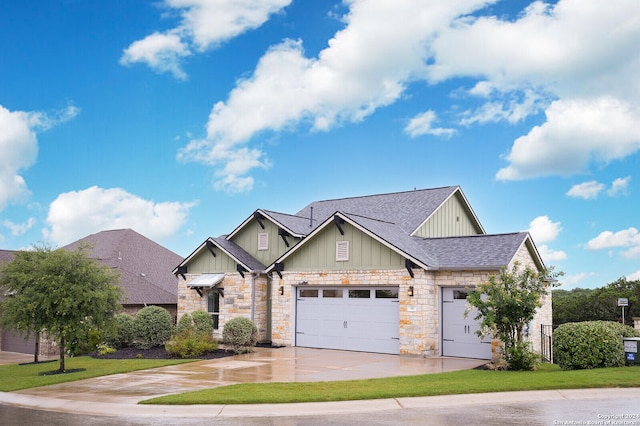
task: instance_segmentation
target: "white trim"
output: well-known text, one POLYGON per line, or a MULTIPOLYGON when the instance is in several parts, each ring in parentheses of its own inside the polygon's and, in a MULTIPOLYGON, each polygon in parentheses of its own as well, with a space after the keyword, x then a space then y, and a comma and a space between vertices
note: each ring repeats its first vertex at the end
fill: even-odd
POLYGON ((266 232, 260 232, 262 233, 258 233, 258 239, 257 243, 259 252, 260 251, 264 251, 269 249, 269 234, 266 232))
POLYGON ((335 259, 338 263, 339 262, 349 261, 349 241, 345 240, 343 241, 336 241, 336 254, 335 259))

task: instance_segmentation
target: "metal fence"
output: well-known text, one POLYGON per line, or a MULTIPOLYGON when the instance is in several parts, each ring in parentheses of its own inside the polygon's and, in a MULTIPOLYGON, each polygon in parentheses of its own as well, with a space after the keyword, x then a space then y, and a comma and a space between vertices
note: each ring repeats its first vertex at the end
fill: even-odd
POLYGON ((541 352, 542 358, 544 362, 553 363, 553 325, 541 325, 541 352))

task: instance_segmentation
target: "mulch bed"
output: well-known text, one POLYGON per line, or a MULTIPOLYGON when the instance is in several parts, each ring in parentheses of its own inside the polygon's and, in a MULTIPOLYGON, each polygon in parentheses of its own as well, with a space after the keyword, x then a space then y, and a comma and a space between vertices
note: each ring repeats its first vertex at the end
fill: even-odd
MULTIPOLYGON (((157 347, 149 349, 140 349, 131 347, 117 349, 115 353, 100 355, 97 353, 91 354, 94 358, 107 359, 134 359, 138 358, 151 359, 165 359, 180 358, 171 356, 167 353, 164 347, 157 347)), ((194 358, 199 359, 213 359, 231 356, 235 355, 233 351, 222 349, 217 349, 216 351, 210 352, 194 358)))

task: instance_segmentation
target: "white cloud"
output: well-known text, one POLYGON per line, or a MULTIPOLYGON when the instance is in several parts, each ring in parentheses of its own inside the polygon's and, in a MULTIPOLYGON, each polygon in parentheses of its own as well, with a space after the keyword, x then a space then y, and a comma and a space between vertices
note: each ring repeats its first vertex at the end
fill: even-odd
POLYGON ((635 272, 626 276, 627 280, 633 281, 638 280, 640 280, 640 270, 639 270, 635 272))
POLYGON ((4 210, 8 203, 25 201, 31 194, 21 173, 35 164, 38 151, 37 132, 47 130, 56 125, 74 118, 79 111, 76 107, 70 106, 62 110, 50 113, 38 112, 11 111, 0 105, 0 164, 0 211, 4 210))
MULTIPOLYGON (((309 124, 314 131, 326 131, 344 122, 359 122, 379 108, 393 103, 401 96, 408 82, 424 74, 428 53, 425 46, 438 30, 444 29, 452 19, 462 14, 469 13, 488 2, 480 0, 453 2, 444 0, 427 2, 416 0, 399 3, 381 1, 353 0, 348 2, 351 11, 344 17, 345 27, 334 36, 316 58, 306 58, 301 41, 287 40, 270 48, 260 60, 252 75, 238 82, 226 101, 215 104, 209 117, 206 138, 192 141, 178 154, 179 159, 224 167, 226 154, 239 149, 258 133, 266 131, 281 131, 303 122, 309 124)), ((216 185, 223 187, 226 175, 223 173, 216 185)), ((263 167, 265 161, 260 161, 258 166, 263 167)))
POLYGON ((528 230, 537 246, 539 252, 544 262, 561 261, 567 259, 567 254, 563 251, 553 250, 546 244, 541 244, 553 241, 556 239, 562 230, 561 223, 551 221, 547 215, 534 218, 531 222, 528 230))
POLYGON ((26 222, 19 224, 14 223, 8 220, 3 221, 3 225, 10 230, 13 236, 17 236, 24 235, 28 230, 32 228, 35 223, 35 218, 29 218, 26 222))
POLYGON ((47 219, 49 228, 44 230, 45 237, 51 240, 58 245, 65 245, 85 236, 102 230, 131 228, 153 239, 161 239, 175 234, 185 223, 189 212, 197 203, 162 202, 158 203, 143 199, 120 188, 105 189, 94 186, 80 191, 73 191, 61 194, 50 204, 47 219))
POLYGON ((535 242, 543 243, 555 240, 562 230, 561 223, 559 222, 552 222, 547 215, 537 217, 530 222, 529 230, 528 230, 535 242))
POLYGON ((154 33, 141 40, 136 41, 123 51, 123 55, 120 60, 121 65, 131 65, 135 63, 146 63, 150 68, 159 73, 168 72, 178 79, 186 79, 188 75, 180 68, 180 59, 190 55, 191 53, 187 45, 181 41, 177 34, 166 34, 154 33))
POLYGON ((568 196, 576 198, 582 198, 586 200, 590 199, 594 199, 605 189, 605 185, 596 181, 591 181, 578 184, 573 186, 567 193, 568 196))
MULTIPOLYGON (((576 198, 582 198, 586 200, 597 198, 605 189, 607 185, 594 180, 572 186, 566 195, 576 198)), ((629 176, 623 178, 618 178, 613 181, 610 188, 606 192, 608 196, 613 197, 622 194, 626 194, 631 177, 629 176)))
POLYGON ((434 127, 432 126, 437 120, 436 114, 432 109, 417 115, 411 119, 405 128, 405 133, 409 134, 413 138, 424 135, 444 136, 447 137, 454 134, 455 130, 450 128, 434 127))
POLYGON ((569 289, 574 287, 588 278, 595 276, 595 273, 591 272, 592 273, 586 273, 582 272, 574 275, 566 275, 559 278, 559 282, 560 282, 563 289, 569 289))
POLYGON ((169 72, 179 79, 188 77, 181 67, 181 60, 192 54, 193 50, 204 51, 212 46, 222 43, 247 31, 261 26, 272 15, 290 4, 292 0, 250 0, 240 1, 218 0, 165 0, 164 5, 172 11, 179 12, 181 19, 179 25, 163 33, 156 32, 140 40, 134 42, 124 51, 120 61, 122 65, 130 65, 134 63, 145 63, 157 73, 169 72))
POLYGON ((598 250, 614 248, 629 248, 621 252, 621 255, 626 258, 633 259, 640 258, 640 234, 635 227, 630 227, 630 228, 616 232, 608 231, 604 231, 587 243, 586 248, 590 250, 598 250))
POLYGON ((613 181, 611 187, 606 193, 610 196, 616 196, 620 194, 626 194, 627 192, 628 185, 632 177, 628 176, 624 178, 619 178, 613 181))

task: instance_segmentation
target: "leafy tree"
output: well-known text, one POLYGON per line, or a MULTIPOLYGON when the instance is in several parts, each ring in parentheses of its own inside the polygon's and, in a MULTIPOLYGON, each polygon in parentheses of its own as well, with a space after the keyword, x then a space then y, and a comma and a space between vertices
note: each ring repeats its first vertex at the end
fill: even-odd
POLYGON ((87 257, 87 246, 80 247, 77 251, 69 251, 62 249, 53 250, 47 246, 34 246, 32 251, 18 251, 13 261, 5 264, 0 271, 0 287, 6 296, 0 306, 0 323, 5 327, 15 329, 23 335, 27 335, 32 332, 44 334, 58 341, 60 352, 59 372, 65 372, 65 355, 68 342, 74 342, 86 337, 91 329, 99 329, 113 320, 115 312, 120 308, 121 290, 116 284, 120 278, 111 269, 87 257))
POLYGON ((521 271, 517 262, 510 271, 503 267, 499 276, 491 275, 488 281, 477 286, 475 291, 469 293, 467 300, 471 306, 478 310, 475 320, 482 319, 480 335, 486 335, 492 333, 503 342, 505 349, 505 356, 507 364, 510 369, 532 369, 534 359, 529 348, 529 343, 524 340, 526 327, 533 319, 537 310, 541 305, 541 298, 548 291, 549 287, 561 273, 554 273, 552 268, 539 272, 535 271, 528 267, 521 271))
POLYGON ((596 319, 595 310, 593 303, 593 298, 592 294, 594 290, 590 289, 575 288, 569 291, 560 289, 554 290, 552 294, 553 320, 553 325, 556 326, 570 322, 580 322, 594 320, 596 319))

